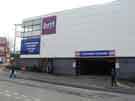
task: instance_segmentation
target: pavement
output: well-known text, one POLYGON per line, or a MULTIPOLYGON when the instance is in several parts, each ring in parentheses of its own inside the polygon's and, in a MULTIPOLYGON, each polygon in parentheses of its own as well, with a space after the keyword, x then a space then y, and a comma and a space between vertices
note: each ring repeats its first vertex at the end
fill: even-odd
MULTIPOLYGON (((133 94, 134 96, 135 92, 135 87, 133 86, 131 87, 123 83, 119 82, 118 81, 118 86, 116 87, 111 87, 111 82, 110 84, 111 80, 110 77, 104 76, 74 76, 58 75, 51 75, 46 73, 42 73, 28 72, 17 71, 17 75, 16 73, 18 79, 26 80, 37 81, 39 82, 52 84, 66 86, 70 87, 86 89, 93 90, 98 90, 103 91, 114 92, 128 94, 133 94)), ((2 70, 0 73, 1 77, 2 75, 7 77, 8 79, 9 71, 10 70, 5 69, 7 70, 2 70)))

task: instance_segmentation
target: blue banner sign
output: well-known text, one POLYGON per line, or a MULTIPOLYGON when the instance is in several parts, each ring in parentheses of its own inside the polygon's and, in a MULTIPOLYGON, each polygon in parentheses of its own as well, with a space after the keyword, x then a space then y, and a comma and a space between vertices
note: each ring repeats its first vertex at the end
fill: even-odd
POLYGON ((97 50, 95 51, 78 51, 76 52, 76 56, 83 57, 89 57, 102 56, 115 56, 115 50, 97 50))
POLYGON ((32 54, 36 54, 34 55, 40 54, 40 37, 29 37, 27 38, 22 40, 21 43, 21 54, 23 55, 32 54))

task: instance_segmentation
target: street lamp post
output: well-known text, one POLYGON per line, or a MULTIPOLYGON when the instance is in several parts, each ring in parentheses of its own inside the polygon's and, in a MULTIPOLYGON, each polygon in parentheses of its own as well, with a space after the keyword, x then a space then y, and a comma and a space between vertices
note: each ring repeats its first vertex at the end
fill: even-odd
POLYGON ((15 30, 14 41, 13 51, 13 55, 14 61, 16 58, 16 36, 17 38, 16 33, 19 32, 19 33, 21 32, 17 31, 17 27, 23 25, 21 24, 15 24, 15 26, 14 24, 15 28, 14 32, 15 30))
POLYGON ((14 40, 13 53, 14 61, 16 57, 15 54, 16 42, 16 31, 17 27, 16 29, 17 24, 15 24, 15 29, 14 40))

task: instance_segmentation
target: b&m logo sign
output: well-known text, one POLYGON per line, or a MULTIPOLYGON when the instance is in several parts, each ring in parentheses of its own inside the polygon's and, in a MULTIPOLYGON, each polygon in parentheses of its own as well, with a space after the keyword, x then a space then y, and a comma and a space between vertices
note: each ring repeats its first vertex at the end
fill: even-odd
POLYGON ((48 16, 50 17, 45 17, 43 18, 42 27, 42 34, 55 34, 56 32, 56 16, 48 16))

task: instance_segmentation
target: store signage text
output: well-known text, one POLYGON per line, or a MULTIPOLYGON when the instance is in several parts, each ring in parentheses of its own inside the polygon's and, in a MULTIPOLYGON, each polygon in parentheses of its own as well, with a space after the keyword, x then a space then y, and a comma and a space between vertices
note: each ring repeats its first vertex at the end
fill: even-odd
POLYGON ((42 34, 55 34, 56 32, 56 16, 50 16, 48 17, 44 17, 42 21, 42 34))

